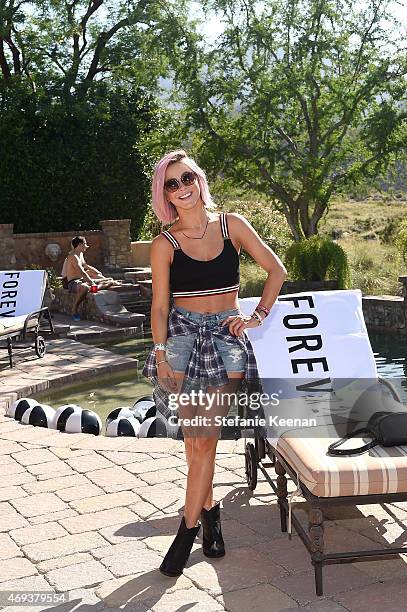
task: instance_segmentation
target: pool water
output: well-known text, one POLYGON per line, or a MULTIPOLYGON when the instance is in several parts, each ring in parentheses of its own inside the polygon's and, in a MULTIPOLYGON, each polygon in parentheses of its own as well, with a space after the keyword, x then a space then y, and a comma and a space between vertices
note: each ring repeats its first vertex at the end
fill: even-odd
MULTIPOLYGON (((134 370, 101 378, 96 378, 89 382, 59 390, 38 394, 34 397, 41 402, 56 408, 63 404, 74 403, 84 408, 91 409, 98 413, 103 423, 111 411, 120 406, 131 406, 139 397, 152 392, 151 384, 140 374, 146 357, 152 343, 152 338, 150 334, 144 338, 131 338, 119 342, 98 344, 98 346, 122 355, 139 359, 139 369, 137 375, 134 370)), ((370 337, 379 375, 384 378, 388 378, 396 388, 403 403, 407 406, 407 342, 397 336, 371 333, 370 337)))

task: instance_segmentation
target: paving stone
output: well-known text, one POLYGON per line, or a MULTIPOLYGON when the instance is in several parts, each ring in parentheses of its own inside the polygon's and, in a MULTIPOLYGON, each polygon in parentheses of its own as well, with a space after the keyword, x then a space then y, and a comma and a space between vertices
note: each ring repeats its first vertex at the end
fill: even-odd
POLYGON ((139 474, 161 470, 175 467, 184 465, 185 461, 177 457, 165 457, 160 459, 152 459, 140 462, 130 463, 124 466, 126 469, 134 474, 139 474))
POLYGON ((126 483, 118 484, 102 485, 103 490, 107 493, 114 493, 126 490, 134 490, 136 493, 138 488, 142 488, 146 486, 146 482, 137 477, 137 480, 126 483))
POLYGON ((87 552, 95 548, 106 546, 106 540, 99 534, 95 532, 90 532, 83 534, 68 535, 51 540, 46 540, 34 544, 30 544, 23 547, 24 554, 30 559, 35 562, 47 560, 52 558, 66 556, 72 554, 83 552, 87 552))
POLYGON ((95 452, 91 449, 73 449, 62 447, 58 447, 52 446, 49 450, 54 454, 61 459, 66 459, 70 458, 77 457, 89 454, 93 454, 95 452))
POLYGON ((6 465, 15 464, 15 461, 11 455, 7 454, 0 454, 0 464, 1 466, 6 465))
POLYGON ((151 525, 151 521, 140 521, 138 522, 131 522, 120 525, 114 525, 99 530, 99 533, 112 544, 116 544, 128 541, 135 541, 159 534, 158 530, 153 526, 151 525))
POLYGON ((122 523, 133 523, 137 518, 131 511, 126 508, 113 509, 105 510, 89 514, 80 515, 62 520, 61 523, 66 530, 70 533, 81 533, 87 531, 99 530, 106 527, 122 523))
POLYGON ((145 600, 152 602, 156 602, 162 597, 164 593, 172 593, 175 591, 188 589, 193 586, 191 581, 187 577, 183 575, 177 578, 171 578, 163 576, 157 571, 147 572, 134 576, 128 576, 105 582, 94 589, 95 593, 102 601, 106 608, 113 609, 131 609, 132 604, 145 600))
MULTIPOLYGON (((152 549, 160 553, 164 556, 171 544, 174 539, 175 534, 176 530, 172 533, 163 535, 158 535, 145 538, 143 542, 147 547, 152 549)), ((202 551, 202 543, 201 538, 196 538, 193 544, 192 553, 195 551, 202 551)))
POLYGON ((0 560, 0 583, 6 581, 16 578, 20 578, 26 576, 32 575, 37 573, 35 565, 25 558, 19 557, 15 557, 13 558, 4 559, 0 560))
POLYGON ((262 534, 256 532, 245 525, 232 519, 222 521, 222 530, 224 538, 227 543, 228 549, 250 546, 253 547, 258 543, 263 542, 266 540, 271 543, 271 540, 267 538, 262 534))
POLYGON ((20 442, 36 440, 38 443, 39 439, 44 440, 47 438, 58 435, 60 433, 45 428, 39 428, 28 425, 22 425, 20 423, 18 429, 1 434, 2 439, 12 441, 20 442), (41 429, 41 432, 37 431, 41 429), (38 436, 41 435, 41 438, 38 436))
POLYGON ((0 533, 0 560, 7 559, 11 557, 22 556, 22 553, 11 537, 7 534, 3 533, 0 533))
POLYGON ((10 514, 2 515, 0 519, 0 532, 8 532, 13 529, 18 529, 18 528, 27 526, 29 524, 26 519, 15 512, 14 514, 10 514))
POLYGON ((15 515, 16 511, 13 505, 8 502, 4 502, 0 503, 0 517, 6 515, 15 515))
MULTIPOLYGON (((54 592, 54 590, 45 579, 43 576, 36 573, 32 575, 19 578, 13 578, 0 583, 0 587, 1 591, 9 590, 16 591, 45 591, 54 592)), ((5 609, 9 612, 10 608, 8 607, 5 609)), ((33 609, 30 606, 29 610, 33 609)), ((21 612, 21 606, 19 611, 21 612)), ((24 608, 25 610, 28 608, 24 608)))
POLYGON ((162 561, 162 557, 156 552, 148 549, 145 546, 143 550, 139 549, 134 550, 134 552, 127 552, 124 556, 121 552, 104 557, 100 560, 109 570, 115 577, 125 576, 130 574, 145 573, 149 571, 156 570, 160 565, 162 561))
MULTIPOLYGON (((114 485, 114 486, 121 485, 125 485, 134 488, 140 486, 140 481, 138 478, 122 467, 118 466, 115 466, 111 468, 102 469, 87 473, 88 478, 97 485, 102 487, 114 485)), ((144 482, 142 486, 146 486, 144 482)))
POLYGON ((135 502, 140 501, 140 497, 132 491, 123 491, 123 492, 100 495, 95 497, 87 497, 84 499, 70 502, 71 507, 81 514, 103 510, 122 506, 126 506, 135 502))
POLYGON ((63 501, 68 502, 80 499, 81 500, 88 497, 94 497, 99 495, 103 493, 103 490, 92 483, 89 480, 88 483, 77 486, 65 488, 58 491, 56 493, 63 501))
POLYGON ((184 491, 172 483, 167 483, 164 489, 160 484, 154 485, 144 488, 137 489, 137 492, 143 500, 148 502, 153 505, 158 509, 163 511, 167 510, 173 512, 182 507, 184 502, 184 491))
POLYGON ((153 612, 176 612, 183 608, 191 609, 195 612, 209 612, 222 610, 226 610, 222 605, 207 593, 193 586, 191 588, 183 590, 177 590, 171 593, 164 593, 160 599, 152 606, 153 612))
POLYGON ((35 477, 31 474, 24 471, 16 474, 8 475, 3 475, 0 479, 0 490, 7 487, 21 485, 28 483, 35 482, 35 477))
POLYGON ((113 463, 101 455, 102 454, 94 453, 96 454, 86 455, 69 459, 66 460, 66 463, 73 469, 77 472, 82 473, 113 467, 114 465, 113 463))
POLYGON ((111 573, 98 561, 93 560, 53 570, 52 570, 45 575, 50 584, 55 587, 58 591, 63 591, 93 586, 98 584, 113 577, 111 573))
POLYGON ((140 453, 125 451, 101 451, 100 454, 101 454, 113 463, 120 466, 140 461, 150 460, 151 456, 146 453, 140 453))
POLYGON ((68 535, 66 531, 59 523, 53 522, 49 522, 45 529, 43 525, 31 526, 10 531, 10 535, 16 543, 21 546, 38 542, 68 535))
POLYGON ((51 513, 66 509, 67 507, 65 503, 57 496, 53 493, 39 493, 41 494, 32 495, 28 497, 12 500, 12 503, 16 510, 25 517, 31 517, 41 515, 47 513, 51 513))
POLYGON ((292 573, 294 572, 307 571, 311 570, 311 562, 309 553, 297 535, 295 534, 290 541, 288 538, 284 541, 284 544, 276 546, 274 542, 269 540, 255 544, 253 548, 262 554, 271 558, 274 562, 283 567, 288 571, 292 573))
POLYGON ((12 455, 15 460, 22 465, 26 466, 34 464, 47 462, 55 460, 55 456, 47 449, 39 449, 35 450, 31 449, 29 450, 21 451, 12 455))
POLYGON ((6 421, 1 422, 0 425, 0 433, 4 438, 3 434, 14 431, 23 427, 20 422, 10 418, 6 421))
POLYGON ((27 494, 21 486, 13 486, 9 487, 1 487, 0 490, 0 502, 1 502, 26 496, 27 494))
POLYGON ((23 450, 21 446, 17 443, 15 442, 7 441, 0 439, 0 455, 7 454, 9 454, 23 450))
POLYGON ((156 507, 149 503, 144 501, 140 501, 136 503, 129 506, 129 509, 134 512, 143 519, 146 519, 153 515, 157 511, 156 507))
POLYGON ((35 481, 24 485, 23 489, 29 493, 55 492, 76 486, 81 486, 85 485, 89 486, 93 486, 91 482, 83 475, 75 474, 74 475, 62 476, 55 478, 51 478, 40 481, 35 481))
POLYGON ((294 599, 269 584, 259 584, 254 586, 226 593, 217 597, 217 600, 230 612, 241 612, 244 610, 254 610, 272 612, 278 612, 282 611, 286 612, 287 609, 295 609, 299 607, 294 599))
POLYGON ((245 460, 244 456, 238 455, 230 455, 232 456, 217 458, 216 461, 216 465, 225 468, 232 470, 237 469, 244 467, 245 460))
POLYGON ((67 509, 51 513, 53 514, 45 514, 37 516, 30 517, 30 523, 35 525, 44 524, 49 523, 47 522, 55 521, 72 517, 77 515, 76 511, 68 507, 67 509))
POLYGON ((146 551, 146 546, 143 541, 139 540, 135 540, 131 541, 126 541, 119 544, 111 544, 91 550, 93 557, 99 560, 105 557, 109 556, 123 554, 121 555, 133 554, 135 550, 142 551, 146 551))
POLYGON ((198 551, 192 554, 184 572, 194 583, 198 584, 210 594, 214 596, 241 588, 246 588, 264 582, 272 582, 278 577, 286 574, 285 570, 265 556, 250 548, 246 547, 230 550, 224 559, 216 559, 210 562, 202 560, 202 552, 198 551))
MULTIPOLYGON (((323 569, 323 574, 324 594, 327 596, 333 596, 339 593, 360 588, 372 583, 376 580, 352 566, 354 564, 336 564, 334 565, 326 565, 323 569)), ((315 590, 314 571, 312 570, 306 572, 296 573, 288 576, 276 577, 270 577, 269 582, 284 592, 288 593, 297 601, 302 604, 312 601, 318 600, 315 590)))
POLYGON ((75 473, 66 463, 60 460, 57 460, 48 462, 36 464, 27 466, 26 469, 32 474, 37 475, 41 479, 45 479, 50 478, 55 476, 72 475, 75 473))
POLYGON ((66 592, 67 596, 69 599, 70 605, 77 601, 79 605, 80 604, 78 608, 74 608, 80 612, 85 612, 87 606, 89 606, 89 611, 95 612, 98 610, 104 610, 104 607, 99 598, 95 595, 93 587, 92 589, 74 589, 66 592))
POLYGON ((164 483, 178 480, 180 477, 180 473, 177 468, 170 468, 157 471, 148 472, 144 473, 141 473, 139 477, 144 481, 149 484, 153 484, 164 483))
POLYGON ((17 474, 25 471, 25 470, 24 466, 18 463, 17 461, 13 460, 12 462, 0 464, 0 477, 1 479, 3 475, 7 476, 17 474))
POLYGON ((65 556, 47 560, 36 564, 36 566, 39 572, 44 573, 48 572, 52 570, 77 564, 92 560, 94 558, 88 553, 76 553, 74 554, 65 556))
POLYGON ((375 610, 384 610, 387 612, 400 612, 403 606, 402 602, 406 600, 407 594, 407 584, 405 580, 391 580, 387 582, 380 581, 380 583, 372 584, 356 590, 345 592, 334 598, 340 603, 344 605, 346 609, 359 612, 371 612, 375 610))

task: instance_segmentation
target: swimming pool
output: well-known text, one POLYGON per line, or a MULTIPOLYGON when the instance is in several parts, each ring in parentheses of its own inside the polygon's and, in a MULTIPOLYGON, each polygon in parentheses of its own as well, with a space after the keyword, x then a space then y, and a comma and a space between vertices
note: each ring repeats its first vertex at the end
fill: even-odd
MULTIPOLYGON (((140 373, 148 351, 152 344, 152 335, 147 335, 143 338, 129 338, 123 341, 99 343, 98 346, 126 356, 139 359, 139 367, 137 375, 134 371, 123 372, 96 379, 82 384, 41 393, 36 395, 36 399, 55 408, 63 404, 74 403, 80 406, 97 412, 104 422, 108 414, 114 409, 120 406, 131 406, 137 398, 151 392, 151 385, 140 373)), ((407 406, 407 344, 396 335, 371 333, 369 334, 379 375, 390 380, 397 389, 402 400, 407 406)))

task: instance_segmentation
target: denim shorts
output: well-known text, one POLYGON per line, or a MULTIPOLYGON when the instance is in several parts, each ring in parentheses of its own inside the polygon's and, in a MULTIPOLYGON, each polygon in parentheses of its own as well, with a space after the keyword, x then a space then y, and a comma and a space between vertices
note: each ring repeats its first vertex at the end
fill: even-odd
MULTIPOLYGON (((166 356, 169 364, 174 371, 184 373, 187 367, 194 343, 196 338, 196 334, 189 334, 169 337, 166 342, 167 346, 166 356)), ((247 359, 246 353, 238 344, 234 345, 229 344, 222 340, 214 338, 216 348, 222 359, 227 372, 244 372, 247 359)), ((235 308, 215 313, 205 314, 191 311, 179 306, 174 306, 174 309, 190 320, 199 324, 206 322, 210 330, 220 326, 220 322, 228 316, 239 314, 239 309, 235 308)))

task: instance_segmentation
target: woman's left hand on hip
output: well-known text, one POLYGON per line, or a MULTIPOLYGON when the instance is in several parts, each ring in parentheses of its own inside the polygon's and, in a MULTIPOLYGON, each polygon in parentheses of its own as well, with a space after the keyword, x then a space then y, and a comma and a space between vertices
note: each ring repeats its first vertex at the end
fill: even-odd
POLYGON ((240 314, 238 315, 233 315, 229 316, 219 324, 224 325, 229 324, 229 330, 233 335, 238 336, 242 336, 245 329, 258 327, 259 323, 253 318, 249 315, 240 314))

